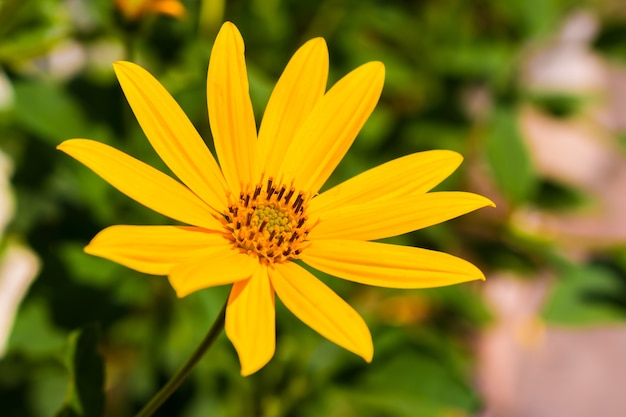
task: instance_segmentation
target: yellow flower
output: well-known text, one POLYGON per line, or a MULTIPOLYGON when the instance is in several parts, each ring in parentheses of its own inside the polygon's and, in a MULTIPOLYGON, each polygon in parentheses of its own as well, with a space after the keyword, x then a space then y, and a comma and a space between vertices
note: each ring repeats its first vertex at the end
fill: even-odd
POLYGON ((294 261, 299 260, 320 271, 355 282, 393 288, 421 288, 447 285, 485 278, 475 266, 454 256, 424 249, 372 242, 442 222, 493 203, 479 195, 461 192, 427 192, 453 172, 463 159, 455 152, 438 150, 412 154, 378 166, 318 195, 320 189, 342 158, 379 100, 384 78, 384 66, 379 62, 366 63, 348 74, 327 91, 328 53, 324 39, 316 38, 303 45, 290 60, 271 96, 258 132, 250 100, 242 37, 233 23, 225 23, 217 36, 210 59, 207 85, 208 113, 219 165, 185 114, 163 87, 143 68, 128 62, 116 62, 115 69, 124 93, 151 145, 181 182, 107 145, 86 139, 69 139, 58 148, 80 161, 126 195, 149 208, 190 226, 112 226, 100 232, 85 249, 87 253, 106 258, 146 274, 167 275, 179 298, 211 286, 232 284, 226 315, 226 333, 239 354, 243 375, 254 373, 271 359, 275 350, 275 293, 292 313, 324 337, 371 362, 374 348, 369 330, 359 314, 316 277, 294 261))
POLYGON ((134 21, 148 14, 156 13, 164 14, 176 18, 182 18, 186 12, 184 5, 178 0, 115 0, 115 4, 127 20, 134 21))

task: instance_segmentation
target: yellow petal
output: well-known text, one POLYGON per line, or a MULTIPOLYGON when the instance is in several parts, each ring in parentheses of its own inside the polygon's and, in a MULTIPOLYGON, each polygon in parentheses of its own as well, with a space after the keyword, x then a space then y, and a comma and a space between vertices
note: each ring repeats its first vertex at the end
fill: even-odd
POLYGON ((289 262, 275 265, 275 269, 269 271, 270 278, 277 295, 288 309, 302 321, 321 335, 340 346, 362 357, 368 362, 372 361, 373 353, 373 347, 371 335, 365 322, 355 310, 323 283, 303 268, 294 263, 289 262))
POLYGON ((201 228, 178 226, 136 226, 119 225, 106 228, 97 234, 84 250, 89 254, 105 258, 144 273, 158 275, 168 275, 174 266, 190 259, 206 257, 216 250, 230 245, 221 233, 209 232, 201 228))
POLYGON ((214 217, 214 211, 202 200, 195 194, 177 181, 148 165, 110 146, 94 141, 86 139, 72 139, 62 143, 57 148, 81 162, 120 191, 141 204, 159 213, 176 220, 192 225, 214 230, 223 230, 222 224, 214 217))
POLYGON ((207 89, 208 110, 211 129, 218 158, 224 175, 228 184, 235 195, 239 195, 242 186, 251 185, 258 182, 259 178, 254 178, 254 174, 258 172, 256 168, 256 128, 252 106, 249 95, 249 89, 244 54, 244 45, 242 37, 236 27, 231 22, 225 22, 216 38, 211 54, 208 72, 207 89))
POLYGON ((313 193, 317 192, 327 179, 348 150, 363 125, 373 110, 380 96, 384 80, 384 66, 379 62, 370 62, 354 70, 335 84, 316 105, 297 132, 286 153, 279 171, 279 179, 282 178, 283 183, 290 183, 293 179, 295 188, 313 193))
POLYGON ((310 231, 309 240, 330 239, 375 240, 402 234, 417 230, 446 221, 483 207, 493 204, 490 200, 477 194, 462 192, 435 192, 425 194, 392 196, 386 199, 378 199, 371 203, 365 203, 339 207, 322 211, 319 215, 319 223, 310 231))
POLYGON ((315 38, 304 44, 293 56, 282 74, 273 91, 265 111, 259 131, 258 139, 260 167, 266 178, 271 176, 275 177, 285 154, 298 129, 324 94, 326 87, 328 72, 328 50, 323 38, 315 38))
POLYGON ((144 132, 155 150, 176 176, 206 202, 218 212, 227 207, 226 184, 217 163, 196 130, 180 107, 171 96, 152 75, 137 65, 127 62, 116 62, 114 66, 119 82, 134 113, 144 132))
POLYGON ((186 10, 183 4, 178 0, 156 0, 151 3, 150 8, 152 11, 167 15, 176 18, 181 18, 185 16, 186 10))
POLYGON ((307 211, 310 216, 314 217, 328 208, 367 203, 403 195, 426 193, 450 175, 462 163, 462 156, 455 152, 444 150, 434 150, 411 154, 385 163, 362 173, 324 192, 312 200, 307 211))
POLYGON ((274 292, 270 284, 266 267, 260 267, 255 273, 250 280, 234 283, 228 302, 226 316, 225 331, 237 351, 241 365, 241 375, 246 376, 260 370, 272 357, 275 350, 275 313, 274 292))
POLYGON ((182 297, 199 290, 215 286, 223 285, 248 279, 261 267, 257 259, 237 251, 229 245, 225 245, 216 248, 208 254, 200 259, 195 259, 187 263, 183 263, 176 266, 172 269, 169 276, 169 280, 178 297, 182 297))
POLYGON ((418 248, 373 242, 341 240, 322 240, 313 242, 301 255, 301 259, 310 266, 334 276, 360 283, 377 286, 393 288, 423 288, 444 286, 472 280, 485 279, 481 271, 469 262, 445 253, 418 248))

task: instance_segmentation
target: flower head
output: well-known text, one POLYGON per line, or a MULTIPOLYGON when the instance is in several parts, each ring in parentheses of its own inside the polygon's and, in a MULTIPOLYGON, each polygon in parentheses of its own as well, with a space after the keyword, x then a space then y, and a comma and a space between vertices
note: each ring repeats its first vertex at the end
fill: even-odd
POLYGON ((182 18, 186 13, 185 7, 180 0, 115 0, 115 4, 125 18, 130 21, 135 21, 148 14, 162 14, 170 16, 174 18, 182 18))
POLYGON ((84 250, 148 274, 166 275, 179 297, 215 285, 232 284, 226 315, 226 333, 238 352, 244 376, 257 371, 272 358, 275 348, 275 294, 302 321, 328 339, 370 361, 373 355, 373 345, 367 325, 356 311, 317 278, 293 260, 299 260, 320 271, 355 282, 392 288, 421 288, 447 285, 485 278, 475 266, 454 256, 424 249, 372 242, 442 222, 493 203, 484 197, 466 192, 427 192, 453 172, 463 159, 452 151, 431 151, 408 155, 365 172, 318 195, 319 190, 340 162, 378 101, 383 86, 384 66, 379 62, 366 63, 348 74, 327 91, 328 53, 324 39, 316 38, 303 45, 289 62, 272 93, 258 132, 248 91, 243 40, 233 23, 225 23, 217 36, 210 59, 207 85, 208 113, 219 165, 177 103, 146 70, 125 61, 114 64, 121 87, 151 145, 181 182, 115 149, 88 139, 72 139, 61 144, 58 148, 77 159, 125 194, 153 210, 190 226, 112 226, 100 232, 84 250))

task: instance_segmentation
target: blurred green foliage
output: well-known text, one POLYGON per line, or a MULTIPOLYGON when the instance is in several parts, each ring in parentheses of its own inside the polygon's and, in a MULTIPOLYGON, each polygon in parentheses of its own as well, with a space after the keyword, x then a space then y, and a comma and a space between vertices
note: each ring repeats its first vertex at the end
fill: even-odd
MULTIPOLYGON (((165 224, 169 221, 129 200, 84 167, 54 150, 56 145, 71 137, 85 137, 108 143, 168 172, 149 146, 124 99, 109 64, 118 58, 136 61, 151 71, 177 100, 211 146, 204 86, 212 40, 224 19, 234 21, 244 36, 252 97, 258 122, 278 76, 297 47, 313 36, 324 36, 330 48, 331 84, 358 65, 377 59, 386 65, 387 77, 381 102, 327 187, 395 157, 422 150, 451 148, 466 156, 466 163, 440 188, 479 191, 486 182, 498 200, 500 215, 476 214, 390 240, 449 252, 467 258, 489 273, 505 270, 531 276, 540 269, 553 271, 558 281, 544 308, 545 319, 567 326, 622 321, 626 310, 626 257, 620 247, 595 253, 589 262, 564 259, 559 244, 512 228, 509 216, 520 206, 544 203, 551 210, 570 210, 582 191, 549 182, 537 172, 518 124, 518 109, 527 104, 550 106, 567 115, 578 111, 567 96, 533 97, 518 79, 524 53, 530 47, 553 37, 566 15, 583 6, 607 22, 597 41, 598 50, 615 60, 626 62, 626 50, 616 35, 626 30, 626 19, 611 13, 610 2, 559 0, 324 1, 276 0, 230 1, 188 0, 186 20, 150 15, 137 22, 125 22, 111 1, 0 0, 0 70, 10 82, 13 100, 0 109, 0 147, 14 160, 13 186, 18 199, 18 211, 7 233, 25 240, 43 260, 43 268, 19 310, 7 354, 0 361, 0 405, 2 417, 101 416, 102 357, 106 364, 106 416, 129 416, 138 410, 188 356, 210 325, 227 295, 228 288, 207 289, 179 301, 164 278, 146 276, 82 252, 82 247, 101 229, 112 224, 165 224), (489 103, 475 107, 468 98, 472 92, 487 93, 489 103)), ((421 291, 402 291, 365 287, 324 276, 326 282, 363 314, 374 335, 375 355, 372 365, 322 339, 278 304, 277 354, 267 367, 251 377, 241 379, 236 354, 224 336, 180 389, 156 415, 160 416, 373 416, 442 417, 475 415, 483 406, 476 387, 473 340, 491 318, 479 292, 481 283, 421 291), (418 312, 406 318, 397 308, 407 302, 418 312)))

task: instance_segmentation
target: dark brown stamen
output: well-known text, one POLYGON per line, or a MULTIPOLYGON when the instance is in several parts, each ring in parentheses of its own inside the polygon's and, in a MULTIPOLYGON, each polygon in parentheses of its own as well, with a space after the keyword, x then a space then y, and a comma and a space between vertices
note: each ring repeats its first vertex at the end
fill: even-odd
POLYGON ((293 195, 295 191, 294 187, 293 189, 292 187, 289 192, 285 197, 285 203, 289 203, 289 201, 293 195))
POLYGON ((304 193, 300 192, 297 197, 292 206, 293 209, 296 210, 299 208, 303 201, 303 194, 304 193))
POLYGON ((261 191, 261 185, 257 185, 256 187, 252 198, 254 199, 252 200, 256 200, 259 195, 261 191))
POLYGON ((278 195, 277 196, 277 200, 280 200, 281 199, 283 195, 286 190, 285 186, 282 186, 280 190, 278 195))

